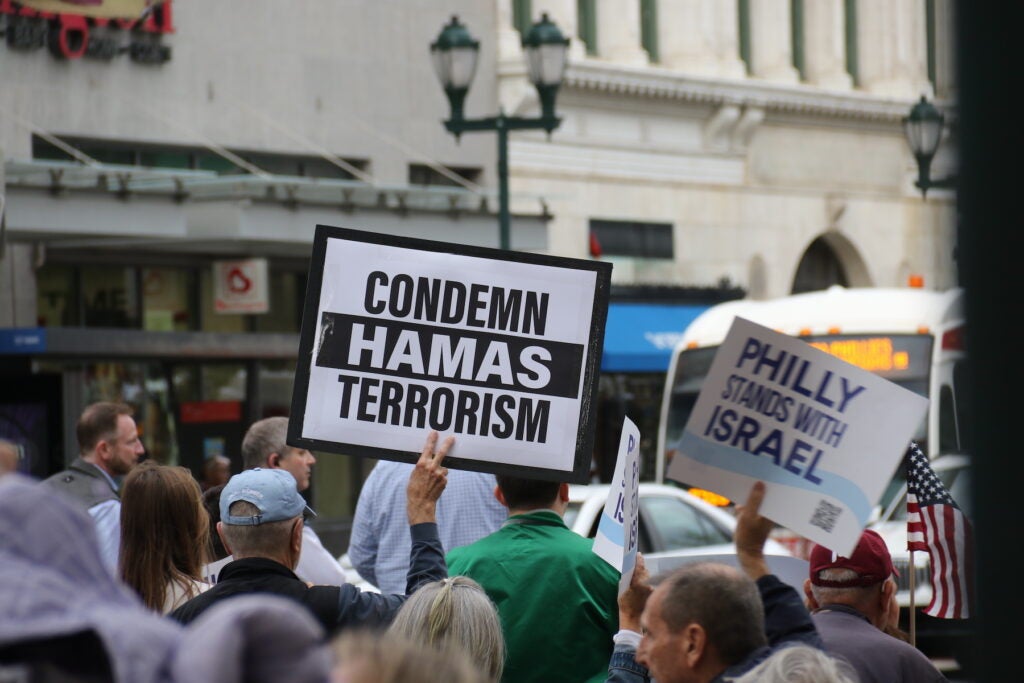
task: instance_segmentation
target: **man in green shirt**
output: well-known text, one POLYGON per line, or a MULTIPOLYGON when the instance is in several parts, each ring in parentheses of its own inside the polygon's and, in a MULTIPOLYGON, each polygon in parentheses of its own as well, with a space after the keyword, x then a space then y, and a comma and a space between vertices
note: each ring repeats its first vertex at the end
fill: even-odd
POLYGON ((618 621, 617 599, 619 572, 592 552, 592 541, 571 532, 562 519, 568 500, 568 484, 502 476, 497 477, 496 499, 509 509, 509 517, 501 529, 472 544, 451 550, 447 556, 450 575, 466 575, 480 583, 497 607, 505 635, 507 656, 502 683, 605 681, 618 621))

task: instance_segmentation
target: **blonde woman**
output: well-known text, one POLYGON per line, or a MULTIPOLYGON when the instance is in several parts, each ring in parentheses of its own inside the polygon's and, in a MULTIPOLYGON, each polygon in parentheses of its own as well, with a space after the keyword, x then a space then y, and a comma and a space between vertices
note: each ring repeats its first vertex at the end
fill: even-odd
POLYGON ((424 585, 411 595, 396 615, 388 632, 415 642, 422 643, 443 652, 459 650, 467 654, 472 662, 492 681, 500 680, 504 665, 505 649, 502 628, 496 607, 479 584, 466 576, 455 576, 424 585))
POLYGON ((209 547, 209 524, 199 485, 187 468, 167 466, 148 461, 134 468, 125 478, 121 491, 121 510, 120 575, 124 582, 138 593, 148 608, 166 614, 210 587, 201 578, 209 547))
POLYGON ((435 683, 439 681, 446 683, 488 683, 491 679, 474 665, 467 654, 460 650, 441 651, 418 640, 410 639, 391 632, 381 633, 358 630, 343 631, 332 643, 332 653, 334 660, 330 681, 334 683, 435 683))

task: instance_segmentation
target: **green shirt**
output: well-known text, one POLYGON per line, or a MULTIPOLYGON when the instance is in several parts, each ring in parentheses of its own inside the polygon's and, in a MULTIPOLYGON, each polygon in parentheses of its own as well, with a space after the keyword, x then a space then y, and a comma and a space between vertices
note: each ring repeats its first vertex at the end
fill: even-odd
POLYGON ((507 656, 502 683, 568 683, 605 680, 613 645, 612 638, 618 629, 617 599, 619 572, 592 552, 592 541, 571 531, 556 512, 544 510, 510 517, 500 530, 470 545, 451 550, 446 557, 450 575, 466 575, 480 583, 498 608, 506 640, 507 656))

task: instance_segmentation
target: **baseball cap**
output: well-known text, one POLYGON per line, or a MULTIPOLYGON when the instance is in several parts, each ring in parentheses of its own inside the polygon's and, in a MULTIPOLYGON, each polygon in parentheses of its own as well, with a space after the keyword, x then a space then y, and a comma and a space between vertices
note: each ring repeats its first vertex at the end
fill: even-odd
POLYGON ((220 501, 221 520, 227 525, 247 525, 252 526, 291 519, 300 515, 316 517, 315 513, 307 506, 305 500, 298 492, 295 478, 287 470, 255 468, 232 476, 221 492, 220 501), (230 505, 238 501, 246 501, 259 508, 259 514, 250 516, 233 516, 229 514, 230 505))
POLYGON ((898 575, 885 542, 877 532, 866 528, 850 557, 843 557, 820 545, 815 545, 810 554, 809 560, 811 584, 824 587, 848 587, 873 585, 881 582, 892 575, 898 575), (819 571, 833 568, 842 568, 851 570, 857 573, 859 578, 843 581, 828 580, 819 578, 819 571))

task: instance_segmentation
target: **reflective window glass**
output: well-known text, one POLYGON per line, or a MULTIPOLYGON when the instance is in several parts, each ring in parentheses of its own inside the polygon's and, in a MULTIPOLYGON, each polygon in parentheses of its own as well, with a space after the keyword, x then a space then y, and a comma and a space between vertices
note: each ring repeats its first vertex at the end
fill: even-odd
POLYGON ((81 267, 82 292, 84 312, 84 326, 89 327, 140 328, 137 281, 137 270, 132 267, 98 265, 81 267))
POLYGON ((302 314, 302 307, 305 288, 305 275, 292 271, 272 271, 270 275, 269 298, 269 312, 253 315, 255 331, 262 332, 272 332, 295 333, 299 332, 302 314))
POLYGON ((193 313, 190 305, 190 292, 193 276, 192 271, 170 268, 143 268, 142 273, 143 315, 143 328, 152 331, 185 331, 193 329, 193 313))
POLYGON ((75 273, 74 268, 68 265, 51 265, 47 264, 38 270, 36 279, 37 289, 37 315, 38 325, 42 327, 63 327, 78 326, 80 322, 75 273))
POLYGON ((727 544, 731 542, 731 536, 706 519, 702 513, 677 498, 661 496, 641 497, 640 502, 642 513, 661 543, 660 551, 697 547, 716 544, 727 544))
POLYGON ((214 305, 215 298, 213 276, 210 268, 205 268, 200 271, 200 289, 201 327, 202 331, 230 333, 239 333, 247 331, 246 324, 246 316, 242 314, 228 314, 216 312, 214 305))
POLYGON ((281 360, 279 361, 261 361, 258 366, 258 385, 259 389, 257 413, 261 418, 275 416, 287 416, 290 412, 296 365, 294 360, 281 360))

